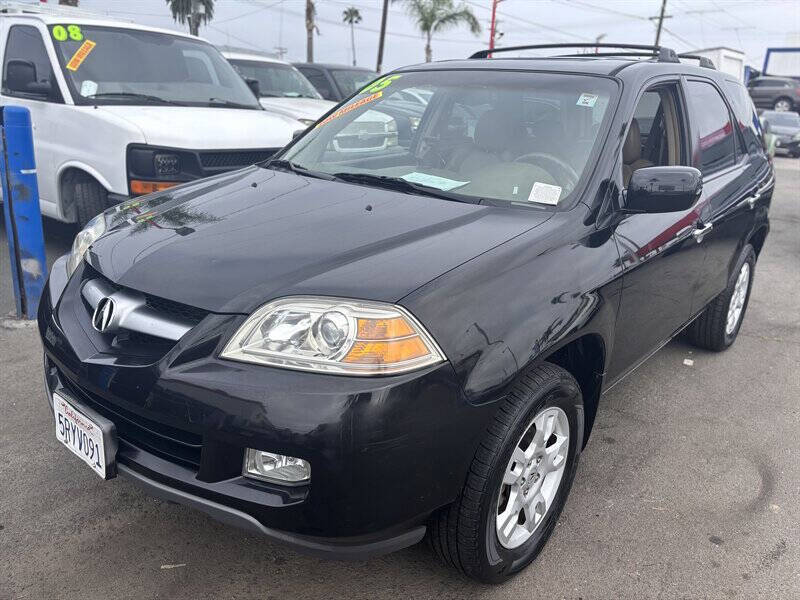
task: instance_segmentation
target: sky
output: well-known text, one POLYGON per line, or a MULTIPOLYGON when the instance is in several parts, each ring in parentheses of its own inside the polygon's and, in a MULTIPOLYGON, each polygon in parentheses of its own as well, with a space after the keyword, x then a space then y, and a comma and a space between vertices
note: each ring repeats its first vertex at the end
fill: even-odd
MULTIPOLYGON (((760 69, 767 46, 800 46, 800 0, 667 0, 662 44, 681 51, 720 46, 744 50, 747 63, 760 69)), ((662 0, 502 0, 498 7, 498 29, 503 35, 497 45, 510 45, 569 42, 591 42, 603 34, 603 42, 654 43, 655 33, 654 17, 659 14, 662 0)), ((306 53, 305 0, 216 0, 214 17, 209 26, 201 27, 200 35, 213 43, 236 46, 274 53, 279 46, 285 48, 285 59, 304 62, 306 53)), ((315 36, 315 60, 319 62, 352 63, 349 26, 341 22, 344 8, 356 6, 364 19, 356 28, 356 60, 359 65, 375 69, 382 0, 316 0, 319 35, 315 36)), ((424 40, 405 11, 403 0, 390 2, 384 70, 424 61, 424 40)), ((80 0, 80 8, 155 26, 186 31, 188 27, 174 23, 165 0, 80 0)), ((433 43, 433 60, 465 57, 487 45, 492 0, 465 0, 484 28, 477 38, 464 27, 436 34, 433 43)))

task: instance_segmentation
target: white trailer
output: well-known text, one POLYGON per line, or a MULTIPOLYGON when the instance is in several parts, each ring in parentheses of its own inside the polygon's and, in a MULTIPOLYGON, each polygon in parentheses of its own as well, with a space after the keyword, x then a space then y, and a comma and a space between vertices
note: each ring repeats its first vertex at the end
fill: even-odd
POLYGON ((702 56, 710 59, 714 64, 717 70, 736 77, 740 81, 744 81, 745 54, 741 51, 725 47, 716 47, 691 51, 691 54, 702 56))

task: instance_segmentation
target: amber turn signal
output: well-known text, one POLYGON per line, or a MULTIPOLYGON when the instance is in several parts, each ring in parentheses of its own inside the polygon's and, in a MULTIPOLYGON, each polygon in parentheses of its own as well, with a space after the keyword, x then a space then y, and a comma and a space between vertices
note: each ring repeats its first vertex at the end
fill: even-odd
POLYGON ((132 195, 140 195, 147 194, 168 189, 179 184, 181 182, 161 182, 137 180, 130 180, 130 191, 132 195))

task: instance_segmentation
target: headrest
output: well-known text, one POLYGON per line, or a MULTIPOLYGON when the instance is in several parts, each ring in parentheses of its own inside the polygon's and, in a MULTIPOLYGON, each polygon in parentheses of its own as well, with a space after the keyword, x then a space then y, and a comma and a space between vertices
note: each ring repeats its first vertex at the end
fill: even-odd
POLYGON ((623 163, 630 164, 641 158, 641 139, 640 128, 637 119, 632 119, 630 127, 623 146, 623 163))
POLYGON ((491 109, 482 114, 476 125, 474 136, 474 142, 480 149, 492 152, 499 152, 507 148, 510 142, 517 139, 521 132, 521 123, 513 118, 509 113, 496 109, 491 109))

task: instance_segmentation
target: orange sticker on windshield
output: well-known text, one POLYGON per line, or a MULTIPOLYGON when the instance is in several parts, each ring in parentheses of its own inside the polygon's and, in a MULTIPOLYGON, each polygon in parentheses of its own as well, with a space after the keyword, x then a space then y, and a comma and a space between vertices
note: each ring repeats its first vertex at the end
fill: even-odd
POLYGON ((80 66, 97 44, 87 39, 78 49, 69 61, 66 66, 67 69, 73 71, 77 71, 80 66))
POLYGON ((379 91, 369 96, 367 96, 359 100, 336 111, 318 124, 317 127, 319 127, 370 102, 374 101, 382 96, 382 91, 379 91))

